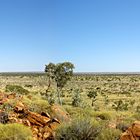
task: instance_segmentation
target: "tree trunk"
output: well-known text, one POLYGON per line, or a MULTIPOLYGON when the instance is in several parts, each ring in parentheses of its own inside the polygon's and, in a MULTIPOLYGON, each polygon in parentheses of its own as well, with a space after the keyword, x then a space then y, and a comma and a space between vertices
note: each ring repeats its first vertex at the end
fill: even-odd
POLYGON ((60 97, 61 93, 60 91, 61 91, 57 86, 57 92, 58 98, 58 102, 62 107, 62 103, 61 96, 60 97))
POLYGON ((46 90, 46 94, 50 88, 51 84, 51 79, 49 77, 49 81, 48 86, 46 90))

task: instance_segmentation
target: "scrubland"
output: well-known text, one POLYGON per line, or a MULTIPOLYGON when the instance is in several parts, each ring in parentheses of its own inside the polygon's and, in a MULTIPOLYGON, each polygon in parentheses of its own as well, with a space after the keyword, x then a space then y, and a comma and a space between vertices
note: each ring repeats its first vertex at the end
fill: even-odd
MULTIPOLYGON (((79 74, 75 74, 72 78, 63 89, 62 94, 61 92, 62 106, 66 112, 67 111, 71 119, 70 123, 64 121, 56 131, 55 139, 74 140, 76 139, 83 140, 93 139, 98 140, 115 140, 119 139, 121 133, 126 130, 129 125, 136 120, 140 120, 140 97, 139 99, 140 91, 140 75, 128 75, 130 74, 122 75, 105 75, 79 74)), ((57 104, 56 84, 53 81, 48 91, 46 91, 48 84, 48 80, 46 75, 42 74, 32 75, 33 74, 25 75, 14 75, 0 75, 0 87, 1 93, 8 93, 6 94, 14 93, 18 96, 23 96, 23 103, 27 105, 30 110, 38 113, 42 112, 49 112, 48 106, 53 104, 57 104), (27 99, 30 96, 32 96, 32 100, 27 99), (18 87, 12 87, 13 85, 18 87)), ((6 107, 6 112, 10 111, 10 108, 6 107)), ((3 109, 4 105, 0 105, 0 109, 3 109)), ((12 101, 14 105, 14 100, 12 101)))

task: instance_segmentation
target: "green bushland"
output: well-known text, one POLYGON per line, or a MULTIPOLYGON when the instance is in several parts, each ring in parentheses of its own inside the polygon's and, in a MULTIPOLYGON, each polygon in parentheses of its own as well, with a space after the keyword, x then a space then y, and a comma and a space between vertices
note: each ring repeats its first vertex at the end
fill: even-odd
MULTIPOLYGON (((140 81, 140 75, 85 75, 87 74, 77 75, 75 73, 71 80, 67 82, 60 93, 60 97, 63 102, 63 107, 68 112, 72 120, 75 118, 79 118, 83 117, 98 121, 99 125, 104 125, 105 122, 107 127, 109 123, 117 125, 117 129, 123 131, 136 120, 140 120, 140 108, 139 99, 140 89, 139 85, 140 81), (93 95, 91 99, 87 96, 90 91, 95 91, 98 95, 95 99, 93 95), (90 105, 93 99, 93 106, 90 105), (77 89, 78 94, 75 93, 77 89)), ((57 102, 56 82, 53 78, 51 81, 51 86, 46 94, 46 89, 48 88, 49 82, 48 77, 44 75, 36 76, 25 75, 21 80, 20 75, 16 76, 0 76, 1 80, 0 89, 2 92, 5 90, 5 86, 9 84, 10 85, 18 85, 30 91, 29 95, 33 97, 31 98, 23 94, 27 94, 21 92, 17 91, 10 88, 7 92, 13 92, 17 93, 17 95, 22 93, 23 97, 23 103, 28 106, 29 110, 40 113, 42 111, 50 113, 48 109, 51 103, 52 104, 57 102), (33 87, 29 86, 33 84, 33 87)), ((2 111, 3 109, 7 112, 11 111, 16 102, 10 99, 12 101, 2 104, 0 108, 2 111)), ((111 137, 105 136, 109 139, 113 139, 111 135, 115 135, 115 129, 106 131, 106 133, 111 137), (111 130, 113 134, 111 134, 111 130)), ((71 130, 72 126, 71 124, 66 124, 66 128, 71 129, 69 130, 64 130, 69 132, 71 130)), ((102 127, 102 134, 107 129, 102 127)), ((102 136, 99 137, 102 138, 102 136)), ((92 94, 95 95, 97 94, 92 94)), ((18 95, 17 98, 18 100, 18 95)))
POLYGON ((33 140, 32 135, 32 133, 29 127, 28 129, 27 127, 20 124, 16 124, 16 123, 14 124, 5 124, 7 125, 0 124, 0 140, 33 140))
POLYGON ((5 90, 5 92, 13 92, 20 95, 26 95, 30 92, 29 91, 18 85, 6 85, 5 90))

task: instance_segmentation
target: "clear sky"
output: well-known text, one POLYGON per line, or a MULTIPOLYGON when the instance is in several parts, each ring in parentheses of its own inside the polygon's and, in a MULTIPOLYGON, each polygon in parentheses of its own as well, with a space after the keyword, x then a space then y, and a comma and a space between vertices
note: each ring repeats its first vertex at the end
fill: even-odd
POLYGON ((0 71, 44 71, 44 65, 50 62, 59 63, 57 62, 69 61, 75 64, 75 71, 86 72, 136 72, 140 71, 140 0, 0 0, 0 71))

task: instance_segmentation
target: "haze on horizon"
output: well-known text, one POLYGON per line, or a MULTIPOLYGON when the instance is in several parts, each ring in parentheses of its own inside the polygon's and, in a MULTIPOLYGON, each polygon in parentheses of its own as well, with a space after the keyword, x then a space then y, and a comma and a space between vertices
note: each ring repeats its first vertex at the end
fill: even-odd
POLYGON ((73 63, 76 67, 75 71, 78 72, 140 72, 140 15, 140 1, 138 0, 93 0, 71 0, 69 1, 63 0, 2 0, 0 2, 0 68, 0 72, 43 71, 46 64, 50 62, 59 63, 57 62, 69 61, 73 63))

